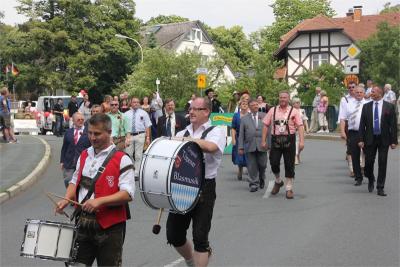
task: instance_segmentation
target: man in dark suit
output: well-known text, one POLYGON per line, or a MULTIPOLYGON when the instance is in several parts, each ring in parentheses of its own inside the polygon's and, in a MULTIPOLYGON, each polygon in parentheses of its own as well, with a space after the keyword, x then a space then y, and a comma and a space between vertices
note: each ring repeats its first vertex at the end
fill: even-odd
POLYGON ((175 105, 174 100, 168 98, 165 102, 165 115, 161 116, 158 120, 157 129, 157 137, 163 136, 172 137, 176 135, 176 133, 186 128, 186 121, 184 117, 180 115, 175 113, 175 105))
POLYGON ((63 172, 64 183, 67 188, 69 183, 71 179, 76 167, 77 161, 82 151, 91 146, 88 136, 86 127, 84 129, 84 118, 83 114, 79 112, 75 112, 72 118, 73 123, 73 127, 68 129, 67 130, 64 136, 63 143, 61 151, 60 161, 61 169, 63 172))
POLYGON ((373 192, 375 178, 374 173, 374 164, 377 150, 378 152, 378 167, 377 192, 378 196, 386 196, 384 189, 386 174, 388 152, 389 146, 393 149, 395 149, 398 143, 397 136, 397 130, 395 109, 394 105, 382 100, 383 92, 381 87, 375 86, 372 88, 371 95, 372 101, 364 105, 362 110, 359 129, 359 146, 364 149, 365 155, 365 175, 369 180, 368 188, 369 192, 373 192))

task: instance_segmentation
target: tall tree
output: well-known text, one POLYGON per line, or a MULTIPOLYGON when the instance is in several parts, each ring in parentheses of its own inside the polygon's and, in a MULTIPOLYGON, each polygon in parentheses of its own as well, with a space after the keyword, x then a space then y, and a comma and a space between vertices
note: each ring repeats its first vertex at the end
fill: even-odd
POLYGON ((143 25, 148 26, 150 26, 160 24, 165 24, 182 22, 190 21, 188 20, 190 19, 175 15, 159 15, 156 17, 152 17, 143 25))
POLYGON ((381 14, 395 12, 399 12, 400 10, 400 4, 398 4, 391 6, 391 2, 388 2, 384 4, 384 8, 383 9, 380 13, 381 14))

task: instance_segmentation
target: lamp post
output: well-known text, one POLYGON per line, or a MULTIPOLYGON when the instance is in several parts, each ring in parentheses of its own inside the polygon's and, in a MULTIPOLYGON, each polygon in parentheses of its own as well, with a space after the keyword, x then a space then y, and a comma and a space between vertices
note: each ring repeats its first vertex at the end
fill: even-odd
POLYGON ((130 37, 123 35, 119 34, 115 34, 115 37, 123 39, 128 39, 133 41, 139 46, 141 53, 141 61, 143 64, 143 50, 141 44, 136 40, 130 37))
POLYGON ((159 92, 159 87, 160 81, 157 77, 156 82, 157 92, 159 92))

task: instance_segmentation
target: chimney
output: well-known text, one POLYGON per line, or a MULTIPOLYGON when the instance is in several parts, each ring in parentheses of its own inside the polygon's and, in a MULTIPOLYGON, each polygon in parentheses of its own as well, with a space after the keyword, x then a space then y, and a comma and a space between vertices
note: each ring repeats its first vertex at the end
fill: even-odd
POLYGON ((352 8, 350 8, 346 14, 346 17, 352 17, 354 14, 354 12, 352 8))
POLYGON ((355 6, 353 7, 354 9, 354 13, 353 18, 354 22, 358 22, 361 21, 362 13, 362 6, 355 6))

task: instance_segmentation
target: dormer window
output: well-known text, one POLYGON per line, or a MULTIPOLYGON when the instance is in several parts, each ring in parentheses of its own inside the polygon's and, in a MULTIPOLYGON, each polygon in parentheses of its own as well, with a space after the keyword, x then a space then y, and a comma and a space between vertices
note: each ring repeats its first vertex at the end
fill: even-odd
POLYGON ((190 39, 191 41, 195 41, 196 39, 200 41, 200 42, 204 41, 202 39, 202 31, 198 28, 192 28, 190 35, 190 39))

